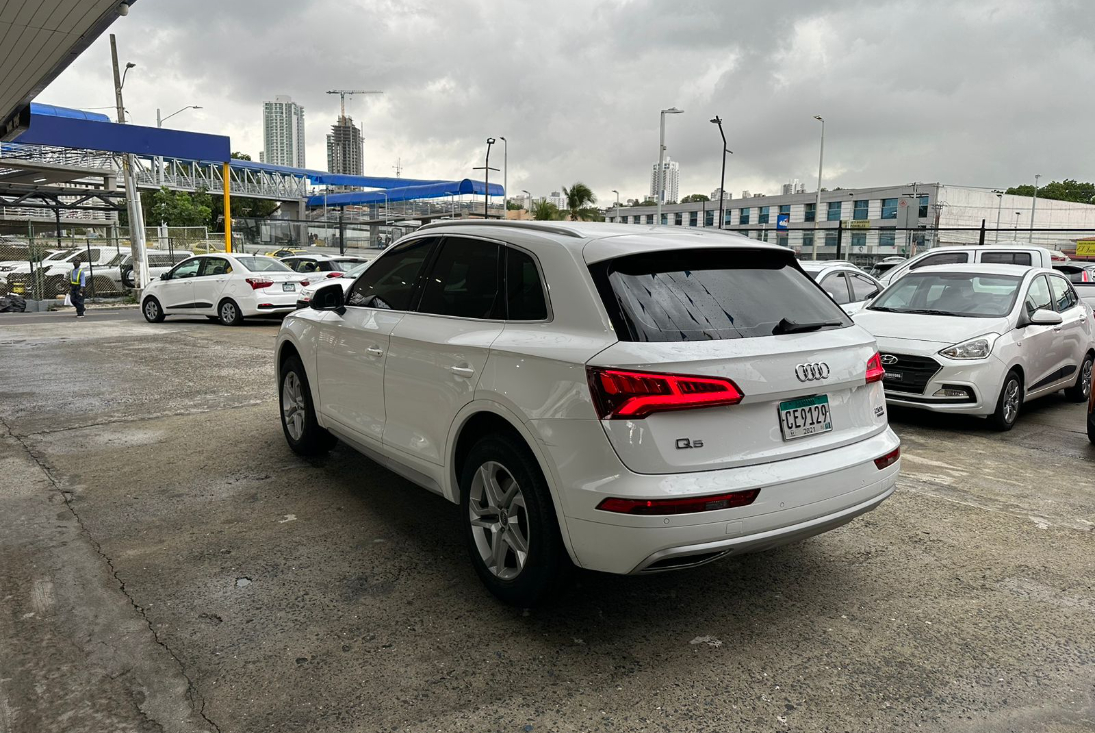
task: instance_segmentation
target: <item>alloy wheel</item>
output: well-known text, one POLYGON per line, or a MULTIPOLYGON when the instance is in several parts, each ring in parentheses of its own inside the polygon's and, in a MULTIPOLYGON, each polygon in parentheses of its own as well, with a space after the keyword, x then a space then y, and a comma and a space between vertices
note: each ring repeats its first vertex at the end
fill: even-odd
POLYGON ((489 461, 479 467, 472 482, 469 499, 469 518, 475 543, 481 559, 492 574, 503 580, 511 580, 520 575, 528 559, 529 537, 529 521, 526 501, 520 487, 508 469, 500 463, 489 461))
POLYGON ((224 322, 230 323, 236 318, 236 307, 230 302, 226 302, 221 307, 221 317, 224 322))
POLYGON ((1005 388, 1004 403, 1004 418, 1009 425, 1014 421, 1018 413, 1020 397, 1019 392, 1019 382, 1015 379, 1010 379, 1005 388))
POLYGON ((303 435, 305 423, 305 406, 302 385, 295 371, 288 371, 284 377, 281 402, 286 429, 293 441, 299 441, 303 435))
POLYGON ((158 307, 155 302, 150 300, 150 301, 146 303, 144 307, 145 313, 146 318, 151 321, 156 319, 158 315, 158 307))
POLYGON ((1091 383, 1093 367, 1093 360, 1089 357, 1084 361, 1080 378, 1081 382, 1082 393, 1085 399, 1089 397, 1091 392, 1091 383))

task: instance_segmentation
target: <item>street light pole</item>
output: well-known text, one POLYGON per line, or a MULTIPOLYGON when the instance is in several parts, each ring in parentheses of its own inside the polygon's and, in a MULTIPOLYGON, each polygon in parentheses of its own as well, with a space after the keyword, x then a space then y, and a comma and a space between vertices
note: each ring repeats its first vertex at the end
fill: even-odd
POLYGON ((1020 210, 1015 212, 1016 217, 1016 221, 1014 229, 1015 232, 1017 232, 1018 225, 1021 214, 1020 210))
MULTIPOLYGON (((134 177, 136 164, 134 155, 130 153, 123 156, 123 175, 129 216, 131 251, 133 266, 134 282, 142 291, 148 284, 144 235, 143 215, 134 177)), ((124 82, 124 73, 120 75, 115 35, 110 33, 110 41, 117 114, 119 124, 125 124, 125 112, 122 94, 124 82)), ((125 71, 135 67, 135 63, 127 62, 125 71)))
POLYGON ((531 193, 525 189, 521 191, 527 196, 528 203, 525 210, 531 212, 531 204, 532 200, 531 193))
POLYGON ((815 205, 815 215, 814 224, 815 234, 812 241, 812 259, 817 261, 818 253, 818 239, 816 230, 818 229, 820 214, 821 194, 823 167, 825 124, 824 118, 816 114, 813 118, 821 123, 821 131, 819 161, 819 170, 817 187, 815 205))
POLYGON ((1040 178, 1040 174, 1036 174, 1033 195, 1031 212, 1030 233, 1029 242, 1033 244, 1034 224, 1038 192, 1038 183, 1040 178))
POLYGON ((504 145, 504 152, 503 175, 504 179, 503 186, 503 208, 508 210, 508 204, 506 203, 508 198, 508 142, 506 138, 499 136, 504 145))
POLYGON ((484 219, 489 219, 489 172, 493 170, 497 171, 498 169, 489 167, 489 158, 491 146, 495 143, 495 138, 489 137, 487 140, 487 147, 485 159, 485 165, 481 167, 476 167, 472 170, 484 170, 485 180, 484 203, 484 219))
MULTIPOLYGON (((171 117, 189 109, 202 109, 202 107, 197 105, 187 105, 161 119, 161 110, 157 107, 156 114, 156 125, 158 129, 162 127, 162 123, 171 117)), ((162 156, 156 156, 157 183, 161 188, 164 184, 164 162, 162 156)), ((160 241, 159 245, 162 249, 167 237, 166 222, 161 219, 160 226, 159 237, 160 241)))
POLYGON ((720 180, 719 197, 719 219, 718 228, 723 229, 723 211, 725 196, 725 179, 726 153, 734 154, 726 148, 726 140, 722 125, 722 119, 717 115, 710 121, 718 126, 722 140, 722 171, 720 180))
POLYGON ((663 167, 665 147, 665 114, 679 114, 684 112, 676 107, 672 107, 660 111, 660 137, 658 161, 658 165, 656 174, 657 216, 657 225, 661 224, 662 205, 664 200, 665 177, 663 167))
POLYGON ((611 190, 616 196, 616 206, 615 217, 616 223, 619 223, 620 196, 620 195, 617 189, 611 190))

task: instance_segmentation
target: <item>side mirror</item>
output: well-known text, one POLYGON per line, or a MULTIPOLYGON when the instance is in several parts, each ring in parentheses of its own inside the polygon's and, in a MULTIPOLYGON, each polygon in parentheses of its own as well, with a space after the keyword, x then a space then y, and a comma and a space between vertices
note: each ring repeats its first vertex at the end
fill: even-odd
POLYGON ((1028 319, 1028 323, 1032 325, 1036 325, 1053 326, 1063 324, 1063 317, 1057 312, 1046 309, 1039 309, 1032 314, 1028 319))
POLYGON ((166 272, 160 275, 159 279, 165 281, 170 279, 170 273, 166 272))
POLYGON ((319 288, 313 295, 309 304, 309 308, 320 311, 334 311, 339 313, 340 315, 345 312, 344 301, 344 293, 342 284, 337 283, 319 288))

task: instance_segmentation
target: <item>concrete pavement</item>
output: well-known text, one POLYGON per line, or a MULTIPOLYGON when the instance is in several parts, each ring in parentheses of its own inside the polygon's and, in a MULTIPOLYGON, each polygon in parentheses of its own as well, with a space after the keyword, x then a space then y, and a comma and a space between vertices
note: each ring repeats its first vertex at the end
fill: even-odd
POLYGON ((673 574, 628 579, 580 572, 571 591, 549 608, 526 612, 500 606, 483 590, 465 556, 455 508, 342 446, 323 459, 303 461, 286 449, 278 421, 270 354, 276 323, 229 328, 198 320, 149 325, 133 310, 124 316, 0 321, 0 731, 398 731, 908 731, 1095 731, 1095 484, 1081 407, 1054 396, 1033 404, 1010 434, 995 434, 976 421, 903 413, 892 416, 906 448, 899 492, 876 512, 806 543, 673 574))

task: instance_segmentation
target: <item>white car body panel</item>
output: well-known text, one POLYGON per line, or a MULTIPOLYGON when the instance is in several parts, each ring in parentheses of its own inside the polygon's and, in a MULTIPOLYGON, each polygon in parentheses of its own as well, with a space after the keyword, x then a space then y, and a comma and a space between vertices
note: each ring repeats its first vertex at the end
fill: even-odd
MULTIPOLYGON (((880 471, 873 462, 901 444, 888 427, 881 384, 864 384, 866 361, 876 352, 869 334, 854 326, 821 332, 709 342, 643 344, 619 341, 586 264, 635 252, 718 245, 787 252, 734 235, 669 232, 666 228, 579 224, 447 223, 419 231, 397 243, 446 234, 500 241, 534 255, 549 293, 547 322, 503 322, 349 306, 342 313, 304 308, 286 316, 277 340, 277 354, 291 346, 302 358, 320 424, 385 466, 454 502, 460 500, 454 459, 462 429, 473 417, 486 412, 504 419, 527 443, 543 469, 570 558, 583 567, 617 573, 649 572, 651 565, 677 556, 705 561, 717 555, 760 549, 825 531, 877 506, 893 491, 900 461, 880 471), (740 405, 659 414, 640 420, 599 420, 592 402, 586 364, 731 374, 747 397, 740 405), (595 508, 606 497, 659 498, 708 494, 761 487, 760 500, 747 507, 665 517, 614 514, 595 508), (779 444, 778 399, 827 391, 840 430, 779 444), (666 452, 660 442, 684 425, 711 433, 711 450, 683 459, 666 452), (822 389, 794 381, 794 364, 814 358, 829 360, 834 375, 822 389), (733 457, 732 436, 748 444, 744 457, 733 457)), ((339 282, 346 292, 353 282, 339 282)))

